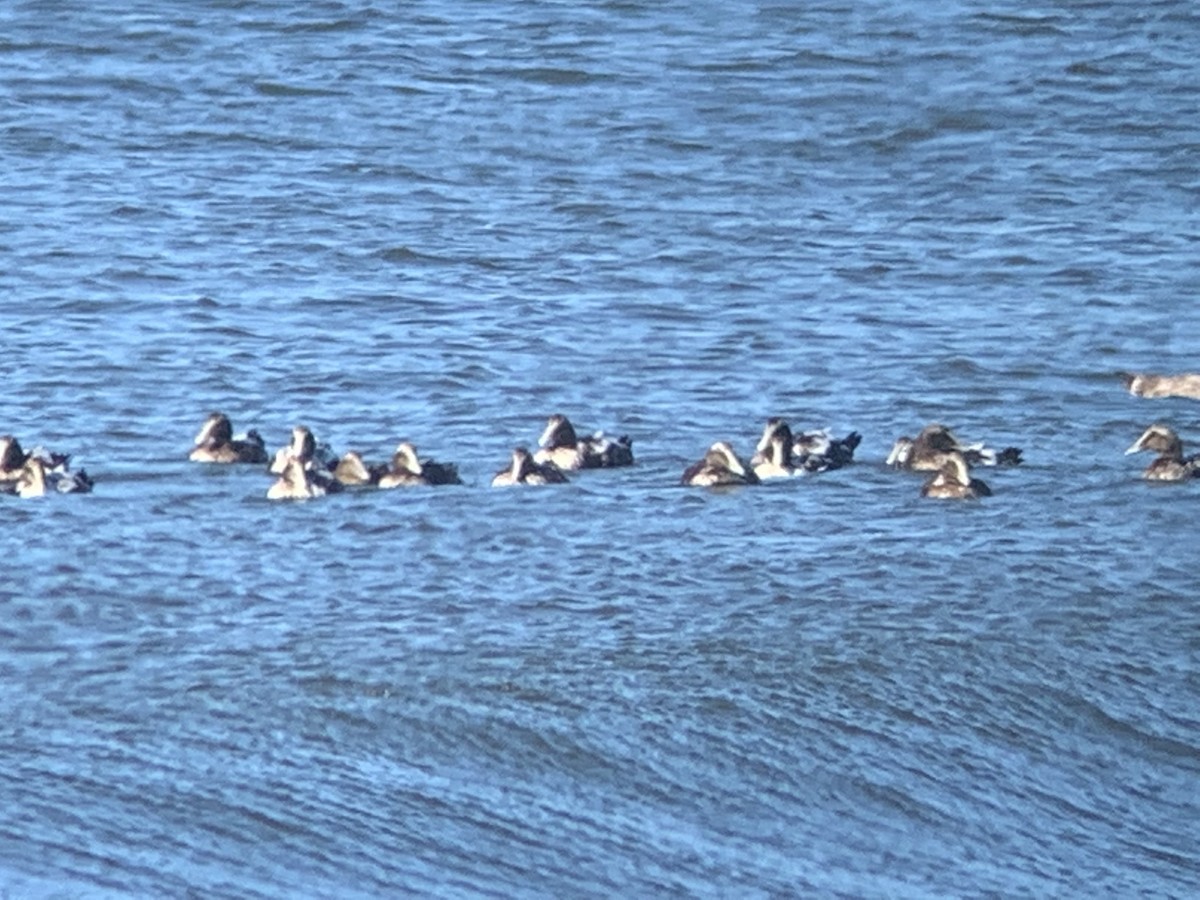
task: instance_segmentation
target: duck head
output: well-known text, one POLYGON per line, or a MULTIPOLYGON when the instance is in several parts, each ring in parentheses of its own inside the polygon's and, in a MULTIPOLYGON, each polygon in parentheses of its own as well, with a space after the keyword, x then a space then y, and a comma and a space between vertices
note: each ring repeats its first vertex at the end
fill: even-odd
POLYGON ((1182 458, 1182 442, 1175 432, 1169 427, 1160 423, 1155 423, 1146 429, 1139 439, 1125 451, 1126 455, 1132 454, 1140 451, 1153 451, 1172 458, 1182 458))
POLYGON ((547 449, 554 449, 560 447, 575 447, 578 442, 577 435, 572 425, 564 414, 556 413, 550 417, 544 430, 538 441, 538 446, 547 449))
POLYGON ((2 435, 0 439, 0 469, 10 471, 18 470, 25 464, 27 456, 23 451, 16 437, 9 435, 2 435))
POLYGON ((944 482, 958 484, 967 488, 971 483, 971 478, 969 468, 964 455, 957 450, 942 453, 938 470, 939 476, 944 482))
POLYGON ((961 446, 952 431, 946 426, 939 423, 933 423, 923 428, 914 442, 914 448, 922 452, 940 452, 945 453, 961 450, 961 446))
POLYGON ((1121 377, 1129 393, 1135 396, 1142 396, 1147 387, 1148 381, 1147 376, 1137 373, 1123 372, 1121 377))
POLYGON ((314 458, 316 449, 316 440, 309 428, 303 425, 296 425, 292 431, 292 439, 289 449, 292 456, 304 462, 309 462, 314 458))
POLYGON ((713 467, 724 468, 740 476, 746 477, 748 473, 729 442, 725 441, 718 441, 712 445, 705 455, 705 463, 713 467))
POLYGON ((229 418, 221 412, 211 412, 196 435, 194 441, 195 446, 216 447, 229 443, 232 439, 232 427, 229 418))
POLYGON ((415 475, 423 475, 423 468, 418 455, 417 449, 414 444, 408 441, 402 441, 395 449, 392 460, 393 470, 408 472, 415 475))
POLYGON ((363 485, 373 483, 376 479, 374 474, 357 451, 350 450, 345 453, 339 461, 334 474, 336 479, 344 484, 357 485, 363 485))
POLYGON ((886 460, 886 465, 901 468, 906 467, 912 459, 915 443, 913 439, 906 436, 902 436, 896 440, 890 453, 886 460))
POLYGON ((792 433, 786 422, 781 417, 771 417, 767 421, 760 439, 754 452, 766 454, 770 452, 773 439, 777 436, 781 436, 789 448, 793 441, 792 433))
POLYGON ((514 449, 512 453, 512 466, 511 471, 513 480, 519 482, 528 476, 535 468, 535 464, 532 456, 530 452, 527 448, 522 446, 514 449))

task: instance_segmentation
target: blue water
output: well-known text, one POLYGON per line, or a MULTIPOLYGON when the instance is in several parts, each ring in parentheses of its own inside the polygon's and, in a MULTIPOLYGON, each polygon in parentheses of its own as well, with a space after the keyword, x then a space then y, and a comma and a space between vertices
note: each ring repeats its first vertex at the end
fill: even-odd
POLYGON ((1147 484, 1124 451, 1153 420, 1200 441, 1197 403, 1126 395, 1118 372, 1200 370, 1200 10, 1183 1, 994 7, 975 2, 822 4, 428 3, 393 8, 355 3, 10 3, 0 7, 0 331, 6 364, 2 431, 70 453, 97 481, 94 494, 0 503, 5 573, 0 582, 0 890, 10 896, 1193 896, 1200 888, 1200 609, 1195 571, 1196 486, 1147 484), (305 504, 270 504, 262 470, 188 464, 191 437, 212 408, 281 446, 300 421, 333 446, 381 461, 402 437, 461 468, 464 487, 338 495, 305 504), (680 472, 718 438, 748 454, 767 417, 865 435, 853 468, 729 493, 677 487, 680 472), (967 439, 1025 448, 1022 468, 982 473, 995 495, 973 505, 922 501, 919 479, 882 466, 893 439, 938 419, 967 439), (635 468, 580 473, 561 489, 491 491, 489 477, 556 412, 634 440, 635 468))

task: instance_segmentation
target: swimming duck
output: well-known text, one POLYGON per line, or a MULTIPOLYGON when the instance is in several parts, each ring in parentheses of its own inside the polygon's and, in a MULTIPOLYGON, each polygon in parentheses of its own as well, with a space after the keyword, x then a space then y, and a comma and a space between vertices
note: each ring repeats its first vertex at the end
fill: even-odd
POLYGON ((61 476, 66 476, 69 472, 70 455, 49 451, 40 445, 28 452, 24 451, 18 439, 11 435, 2 435, 0 439, 0 484, 14 484, 23 476, 26 463, 35 456, 41 460, 48 475, 55 479, 61 476))
POLYGON ((568 479, 564 473, 551 463, 537 463, 526 447, 518 447, 512 451, 512 461, 510 465, 496 473, 491 483, 493 487, 519 485, 540 485, 566 483, 568 479))
POLYGON ((843 439, 835 439, 825 430, 805 432, 795 436, 785 421, 779 417, 771 417, 767 422, 750 465, 756 469, 761 465, 768 469, 772 461, 772 445, 776 438, 783 440, 788 450, 786 465, 783 460, 775 460, 776 465, 791 466, 795 471, 788 474, 815 473, 839 468, 852 462, 854 450, 861 441, 861 435, 853 431, 843 439))
POLYGON ((268 458, 264 443, 257 431, 251 430, 241 437, 234 438, 230 418, 219 412, 213 412, 208 416, 194 439, 194 447, 188 456, 191 461, 210 463, 266 463, 268 458))
POLYGON ((957 450, 940 454, 940 466, 922 487, 920 496, 941 499, 975 499, 986 496, 991 496, 991 489, 982 481, 971 477, 967 461, 963 454, 957 450))
POLYGON ((906 436, 897 439, 887 459, 887 465, 898 468, 929 471, 937 471, 942 467, 942 454, 958 451, 960 447, 958 440, 947 427, 938 423, 934 423, 924 427, 915 440, 906 436))
POLYGON ((310 467, 301 458, 294 456, 288 456, 283 464, 283 468, 277 481, 268 489, 267 498, 272 500, 293 499, 309 499, 343 491, 343 485, 324 471, 310 467))
POLYGON ((357 451, 346 451, 333 470, 333 479, 346 486, 361 486, 376 485, 387 470, 386 466, 380 465, 368 465, 357 451))
POLYGON ((997 451, 979 442, 962 447, 962 452, 970 465, 995 466, 1015 466, 1023 463, 1023 452, 1021 448, 1009 446, 997 451))
POLYGON ((1122 377, 1131 395, 1148 398, 1183 397, 1200 400, 1200 374, 1158 375, 1160 374, 1123 373, 1122 377))
POLYGON ((858 432, 852 432, 842 439, 834 439, 826 430, 821 430, 799 434, 793 442, 792 451, 797 466, 809 472, 821 472, 840 468, 853 462, 853 455, 862 438, 858 432))
POLYGON ((1144 478, 1153 480, 1178 481, 1200 476, 1200 454, 1185 458, 1183 454, 1183 443, 1174 431, 1166 425, 1156 423, 1150 426, 1133 445, 1126 450, 1126 455, 1142 451, 1154 451, 1160 454, 1143 473, 1144 478))
POLYGON ((23 498, 40 497, 51 491, 61 493, 89 493, 93 487, 93 481, 83 469, 73 473, 55 467, 55 461, 36 453, 31 453, 23 466, 20 478, 15 483, 13 492, 23 498))
POLYGON ((534 455, 534 461, 540 463, 551 463, 565 471, 593 468, 633 465, 632 440, 626 435, 613 440, 599 431, 588 437, 579 438, 574 428, 564 414, 553 414, 539 439, 539 448, 534 455))
POLYGON ((896 468, 925 471, 938 471, 942 464, 941 455, 950 452, 961 452, 968 465, 1019 465, 1022 461, 1022 449, 1010 446, 998 452, 979 443, 963 446, 948 427, 939 423, 933 423, 924 427, 915 440, 906 436, 897 439, 886 461, 887 465, 896 468))
POLYGON ((297 425, 292 430, 292 439, 290 443, 276 452, 268 471, 273 474, 281 474, 291 458, 298 458, 308 469, 318 469, 325 472, 332 472, 337 466, 339 461, 327 444, 317 442, 311 430, 303 425, 297 425))
POLYGON ((379 488, 393 488, 406 486, 462 484, 455 464, 420 459, 416 448, 411 442, 403 441, 397 447, 393 455, 391 466, 383 472, 379 480, 379 488))
POLYGON ((688 467, 682 475, 681 483, 685 485, 702 486, 734 485, 739 484, 759 484, 759 477, 741 461, 729 442, 719 441, 712 445, 701 460, 688 467))

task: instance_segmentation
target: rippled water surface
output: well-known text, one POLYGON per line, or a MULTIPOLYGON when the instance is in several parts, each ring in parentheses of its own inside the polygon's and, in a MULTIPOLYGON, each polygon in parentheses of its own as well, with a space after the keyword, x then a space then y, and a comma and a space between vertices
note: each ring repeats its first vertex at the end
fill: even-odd
POLYGON ((6 564, 0 586, 0 890, 10 896, 1193 896, 1200 887, 1200 646, 1194 485, 1147 484, 1124 449, 1156 419, 1200 441, 1200 405, 1124 394, 1118 372, 1200 369, 1200 13, 1191 2, 702 4, 173 2, 124 5, 14 2, 1 7, 0 326, 6 363, 2 431, 70 453, 97 481, 94 494, 0 503, 6 564), (191 436, 212 408, 281 445, 299 421, 332 445, 383 460, 401 437, 460 466, 465 486, 343 495, 295 505, 268 503, 261 469, 188 464, 191 436), (767 416, 865 436, 851 469, 724 493, 677 487, 680 472, 718 438, 748 454, 767 416), (983 474, 995 496, 969 505, 921 500, 920 479, 884 469, 892 439, 938 419, 966 438, 1025 448, 1025 466, 983 474), (580 473, 561 489, 491 491, 489 476, 554 413, 634 439, 635 468, 580 473))

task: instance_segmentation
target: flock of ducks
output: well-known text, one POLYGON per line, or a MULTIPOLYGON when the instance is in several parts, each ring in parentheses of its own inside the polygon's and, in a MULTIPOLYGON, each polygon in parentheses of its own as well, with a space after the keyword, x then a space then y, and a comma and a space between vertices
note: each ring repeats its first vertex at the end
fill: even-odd
MULTIPOLYGON (((290 442, 271 455, 257 430, 236 437, 228 415, 213 411, 195 436, 189 459, 199 463, 260 465, 277 478, 266 492, 269 499, 309 499, 349 489, 391 489, 403 487, 463 484, 455 464, 421 458, 413 443, 401 441, 387 463, 368 464, 355 450, 338 457, 303 425, 293 428, 290 442)), ((795 433, 781 417, 769 418, 751 459, 744 463, 728 441, 718 441, 681 475, 683 485, 712 487, 756 484, 771 479, 793 477, 835 470, 851 464, 861 437, 857 432, 835 439, 826 430, 795 433)), ((929 424, 914 437, 897 438, 886 461, 892 468, 930 473, 921 490, 921 496, 942 499, 974 499, 992 494, 987 484, 972 475, 972 467, 1020 465, 1023 451, 1013 446, 997 451, 980 444, 963 444, 945 424, 929 424)), ((533 453, 525 445, 513 449, 510 461, 491 478, 492 487, 566 483, 568 471, 633 465, 634 459, 630 437, 609 438, 602 432, 581 436, 565 415, 551 415, 533 453)), ((93 483, 84 470, 70 471, 70 456, 37 448, 26 453, 13 435, 0 436, 0 492, 26 497, 91 491, 93 483)), ((1149 427, 1125 453, 1148 451, 1158 454, 1143 473, 1144 478, 1163 481, 1180 481, 1200 476, 1200 454, 1185 458, 1182 441, 1171 428, 1158 422, 1149 427)), ((1200 397, 1200 374, 1175 375, 1130 374, 1123 376, 1128 390, 1137 397, 1200 397)))
MULTIPOLYGON (((850 464, 861 437, 856 431, 841 439, 833 439, 824 431, 805 433, 795 437, 783 419, 771 418, 767 422, 762 436, 748 465, 742 462, 728 442, 720 441, 712 445, 704 457, 684 472, 681 483, 688 485, 711 486, 760 483, 765 480, 829 471, 850 464)), ((922 429, 915 438, 903 436, 896 440, 886 462, 892 468, 931 473, 921 489, 922 496, 943 499, 973 499, 992 494, 985 483, 971 476, 970 465, 1020 465, 1023 451, 1013 446, 997 452, 980 444, 963 444, 947 426, 935 422, 922 429)))
MULTIPOLYGON (((228 416, 216 411, 208 416, 196 436, 189 459, 206 463, 252 463, 267 466, 268 472, 279 476, 267 491, 267 499, 307 499, 354 488, 392 489, 401 487, 463 484, 455 464, 421 458, 415 445, 407 441, 400 442, 388 463, 368 464, 356 450, 337 457, 303 425, 293 428, 291 442, 269 457, 263 438, 254 430, 235 438, 228 416)), ((524 447, 514 449, 510 463, 494 475, 492 486, 549 484, 567 482, 566 472, 580 469, 630 465, 634 462, 630 438, 609 439, 601 432, 580 438, 565 415, 552 415, 538 442, 540 448, 534 454, 524 447)))

